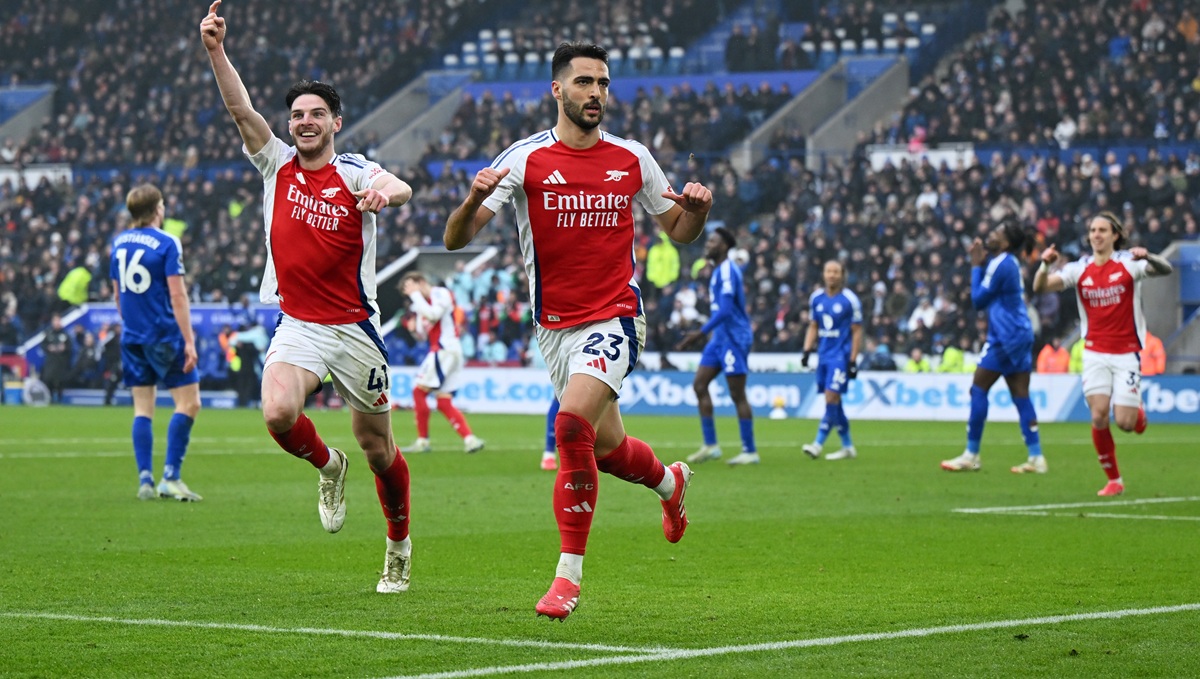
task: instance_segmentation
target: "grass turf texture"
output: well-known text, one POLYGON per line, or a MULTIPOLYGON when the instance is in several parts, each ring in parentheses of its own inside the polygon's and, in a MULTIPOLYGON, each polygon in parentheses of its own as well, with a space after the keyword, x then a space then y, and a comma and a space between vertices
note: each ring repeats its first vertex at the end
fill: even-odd
MULTIPOLYGON (((829 637, 1200 603, 1200 501, 1052 509, 1047 516, 954 513, 954 509, 1094 502, 1103 483, 1086 424, 1041 426, 1050 474, 1017 476, 1007 469, 1025 458, 1015 423, 990 423, 985 434, 982 472, 950 474, 937 466, 963 449, 962 423, 854 422, 857 461, 810 461, 798 448, 815 432, 815 421, 757 421, 762 465, 732 469, 718 461, 700 465, 686 500, 692 524, 680 545, 667 545, 661 534, 659 503, 651 491, 603 475, 579 608, 564 625, 535 618, 532 607, 552 580, 559 543, 550 506, 553 474, 539 471, 543 418, 472 415, 470 424, 489 444, 484 452, 468 456, 443 419, 432 420, 433 453, 411 455, 414 556, 412 589, 388 597, 373 592, 383 558, 384 525, 369 470, 350 437, 348 412, 311 412, 326 441, 351 452, 346 527, 331 537, 318 523, 315 470, 276 449, 255 411, 203 411, 194 430, 183 478, 206 499, 199 504, 137 500, 128 408, 0 408, 0 675, 20 677, 400 676, 526 665, 538 677, 563 672, 557 663, 608 659, 613 664, 570 668, 571 676, 1050 676, 1061 677, 1200 676, 1200 610, 837 643, 829 637), (699 650, 646 660, 651 648, 699 650), (1177 517, 1173 520, 1095 517, 1095 513, 1177 517), (759 650, 721 651, 723 647, 775 643, 759 650), (827 639, 812 647, 785 647, 788 641, 827 639)), ((1128 490, 1121 501, 1198 496, 1200 427, 1152 425, 1145 437, 1115 435, 1128 490)), ((630 417, 626 423, 669 463, 695 450, 700 430, 695 419, 630 417)), ((717 420, 727 459, 738 447, 735 421, 717 420)), ((161 470, 168 413, 155 421, 156 473, 161 470)), ((411 413, 394 417, 400 445, 412 439, 411 413)))

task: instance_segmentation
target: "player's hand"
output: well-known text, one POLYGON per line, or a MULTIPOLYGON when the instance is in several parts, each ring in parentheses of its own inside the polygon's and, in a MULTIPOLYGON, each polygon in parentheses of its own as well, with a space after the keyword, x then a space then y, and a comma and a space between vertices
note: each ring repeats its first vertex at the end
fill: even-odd
POLYGON ((211 51, 216 49, 222 44, 225 37, 226 31, 225 19, 217 15, 217 11, 221 4, 222 0, 214 0, 210 6, 208 13, 202 21, 200 25, 200 30, 203 43, 206 48, 211 51))
POLYGON ((1132 247, 1129 251, 1134 260, 1145 260, 1149 253, 1147 249, 1143 247, 1132 247))
POLYGON ((681 207, 684 211, 694 213, 707 213, 712 207, 712 192, 702 184, 689 181, 679 195, 669 191, 661 193, 662 197, 671 200, 681 207))
POLYGON ((811 355, 811 352, 807 350, 803 352, 801 360, 801 366, 806 369, 808 369, 811 355))
POLYGON ((1041 252, 1041 261, 1049 265, 1057 261, 1059 254, 1056 250, 1054 245, 1052 244, 1041 252))
POLYGON ((857 378, 858 372, 858 365, 854 362, 850 362, 847 369, 847 376, 849 380, 853 380, 857 378))
POLYGON ((975 237, 968 249, 968 253, 972 266, 981 266, 986 257, 986 250, 981 239, 975 237))
POLYGON ((381 210, 389 205, 390 201, 389 197, 374 188, 369 188, 351 193, 360 199, 355 207, 362 212, 378 213, 381 210))
POLYGON ((401 291, 403 295, 408 296, 415 292, 419 290, 415 281, 411 279, 407 279, 403 282, 401 291))
POLYGON ((471 198, 480 203, 494 192, 500 183, 510 172, 512 168, 506 168, 499 170, 489 167, 480 170, 477 174, 471 186, 471 198))
POLYGON ((184 359, 183 372, 187 373, 193 370, 196 366, 198 362, 198 354, 194 342, 186 342, 184 349, 184 359))

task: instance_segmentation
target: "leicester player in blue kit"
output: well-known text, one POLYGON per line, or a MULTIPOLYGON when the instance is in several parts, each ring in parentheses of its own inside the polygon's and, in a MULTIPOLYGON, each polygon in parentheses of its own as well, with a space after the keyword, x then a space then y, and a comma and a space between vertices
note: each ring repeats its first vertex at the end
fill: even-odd
POLYGON ((198 501, 202 499, 183 482, 180 474, 192 427, 200 406, 196 350, 185 283, 181 247, 178 238, 161 230, 165 213, 162 194, 154 185, 144 184, 131 189, 127 197, 126 206, 131 216, 130 228, 117 236, 112 243, 110 275, 114 282, 114 295, 124 326, 121 343, 125 387, 130 388, 134 403, 132 434, 134 451, 139 473, 138 499, 149 500, 159 496, 184 501, 198 501), (152 420, 156 401, 156 387, 160 382, 168 388, 175 403, 175 410, 168 426, 166 456, 161 482, 156 489, 152 470, 153 442, 152 420))
POLYGON ((746 308, 741 268, 729 258, 729 251, 737 245, 733 233, 719 226, 707 237, 704 254, 713 264, 710 286, 711 316, 699 330, 686 334, 677 347, 682 350, 697 343, 711 331, 712 337, 704 348, 693 384, 700 414, 703 443, 699 450, 686 459, 691 465, 721 458, 722 452, 717 441, 709 384, 723 372, 738 415, 742 447, 741 453, 728 460, 729 465, 757 464, 760 460, 754 439, 752 410, 745 394, 748 365, 747 360, 752 340, 752 332, 746 308))
POLYGON ((1013 473, 1046 473, 1047 465, 1041 450, 1037 418, 1029 393, 1034 335, 1024 300, 1024 287, 1018 255, 1029 250, 1033 243, 1020 226, 1012 222, 1005 222, 988 232, 985 244, 976 238, 968 250, 972 265, 972 301, 977 310, 986 311, 988 319, 987 337, 971 387, 966 449, 960 456, 942 462, 941 467, 948 471, 976 471, 980 469, 979 455, 982 435, 988 412, 988 392, 1001 375, 1005 378, 1018 413, 1020 426, 1028 451, 1027 462, 1011 468, 1013 473))
POLYGON ((826 408, 814 441, 801 449, 814 460, 821 456, 825 441, 831 429, 836 427, 843 447, 824 456, 828 460, 852 459, 858 455, 851 439, 849 423, 842 404, 842 395, 847 392, 849 381, 857 376, 857 358, 861 346, 862 328, 862 309, 860 301, 855 293, 845 288, 846 270, 840 261, 831 260, 823 266, 824 288, 816 290, 810 297, 810 322, 805 338, 802 365, 807 368, 814 347, 818 352, 818 364, 816 374, 818 390, 824 393, 826 408))

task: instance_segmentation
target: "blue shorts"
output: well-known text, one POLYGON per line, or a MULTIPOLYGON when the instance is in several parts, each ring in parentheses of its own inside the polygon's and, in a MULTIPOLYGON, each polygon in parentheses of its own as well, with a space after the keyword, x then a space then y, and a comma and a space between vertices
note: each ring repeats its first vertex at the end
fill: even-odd
POLYGON ((718 368, 728 375, 745 375, 748 371, 748 363, 747 359, 749 352, 749 346, 741 346, 714 339, 707 343, 702 353, 699 365, 703 367, 714 367, 718 368))
POLYGON ((1006 345, 988 342, 984 346, 978 363, 978 367, 1007 376, 1015 374, 1032 372, 1033 368, 1032 349, 1032 344, 1006 345))
POLYGON ((843 394, 847 392, 849 383, 848 368, 848 357, 841 358, 821 358, 816 370, 816 382, 819 393, 832 392, 843 394))
POLYGON ((199 373, 195 367, 189 372, 183 372, 184 356, 184 342, 181 338, 175 341, 153 344, 122 343, 121 348, 123 366, 123 379, 125 387, 165 385, 169 389, 192 384, 199 382, 199 373))

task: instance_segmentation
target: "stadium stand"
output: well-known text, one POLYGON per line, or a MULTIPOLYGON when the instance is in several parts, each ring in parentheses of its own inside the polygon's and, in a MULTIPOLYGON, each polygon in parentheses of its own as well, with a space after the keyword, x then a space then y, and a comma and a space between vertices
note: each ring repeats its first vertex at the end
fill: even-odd
MULTIPOLYGON (((725 157, 725 148, 765 119, 794 93, 751 83, 723 86, 713 77, 691 85, 650 87, 613 101, 605 128, 651 145, 674 181, 702 177, 717 196, 712 219, 734 229, 744 247, 757 351, 796 351, 804 334, 807 297, 825 259, 841 256, 850 262, 849 286, 863 299, 869 342, 903 354, 914 346, 936 356, 947 345, 978 347, 984 333, 970 305, 965 247, 985 218, 1015 217, 1069 255, 1083 251, 1081 217, 1101 208, 1119 210, 1134 226, 1133 240, 1156 250, 1172 239, 1196 240, 1200 197, 1198 40, 1179 29, 1184 15, 1140 13, 1123 6, 1097 11, 1053 1, 1016 17, 999 12, 986 31, 950 60, 946 76, 926 80, 913 101, 865 137, 849 162, 807 169, 803 137, 785 129, 777 135, 766 163, 739 173, 725 157), (868 142, 902 144, 917 150, 948 140, 976 141, 976 160, 958 168, 919 160, 873 165, 868 142), (1055 133, 1068 112, 1076 126, 1065 151, 1055 133), (1094 44, 1068 39, 1082 30, 1101 36, 1094 44), (1044 68, 1061 54, 1073 68, 1044 68), (1136 138, 1136 151, 1116 143, 1136 138)), ((238 155, 236 132, 225 120, 198 45, 154 33, 141 49, 112 38, 143 25, 100 2, 44 3, 23 0, 13 19, 0 25, 0 61, 6 82, 55 81, 64 94, 54 119, 28 140, 0 144, 0 157, 9 162, 67 161, 76 169, 73 186, 44 179, 27 186, 0 179, 0 345, 24 342, 64 308, 56 287, 67 272, 82 265, 93 273, 91 299, 107 299, 107 243, 123 222, 123 193, 141 176, 127 168, 148 164, 169 198, 167 215, 182 225, 193 300, 231 303, 256 285, 262 269, 260 181, 238 155), (52 10, 64 12, 66 23, 43 20, 52 10), (69 47, 83 32, 86 46, 69 47)), ((439 243, 446 213, 459 203, 472 175, 459 161, 486 162, 513 141, 552 124, 554 103, 546 96, 523 102, 496 83, 493 96, 470 96, 419 164, 403 173, 417 191, 411 204, 380 216, 380 264, 418 246, 439 243)), ((512 234, 495 227, 482 236, 501 253, 476 273, 459 272, 450 282, 466 312, 468 355, 480 360, 520 362, 528 337, 528 294, 512 234)), ((646 280, 650 351, 668 350, 683 333, 703 322, 707 291, 695 246, 682 248, 679 278, 660 290, 646 280)), ((803 18, 805 33, 863 46, 902 38, 913 17, 877 12, 869 4, 803 18)), ((400 75, 359 66, 358 51, 376 46, 335 39, 324 77, 342 77, 358 106, 395 90, 400 75)), ((256 97, 279 97, 287 73, 304 72, 306 60, 268 45, 240 66, 256 97)), ((393 18, 389 50, 401 54, 406 40, 448 35, 454 22, 431 7, 412 5, 407 16, 393 18), (395 30, 407 21, 425 33, 395 30)), ((1043 337, 1062 336, 1072 326, 1074 305, 1043 295, 1029 300, 1043 337)), ((783 2, 782 42, 774 54, 795 64, 811 56, 794 47, 796 17, 783 2)), ((269 36, 296 35, 292 20, 270 10, 253 20, 269 36)), ((166 2, 158 19, 186 24, 180 35, 192 35, 195 21, 181 3, 166 2)), ((637 256, 641 264, 658 236, 650 218, 638 217, 637 256)), ((472 42, 511 39, 517 54, 544 50, 518 47, 519 32, 498 25, 472 42)), ((708 31, 716 17, 679 29, 682 41, 708 31)), ((355 27, 339 24, 324 30, 341 36, 355 27)), ((377 140, 367 139, 357 149, 368 153, 377 140)), ((424 55, 404 59, 419 69, 424 55)), ((409 346, 401 331, 392 342, 409 346)), ((668 5, 676 15, 686 3, 668 5)))

